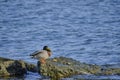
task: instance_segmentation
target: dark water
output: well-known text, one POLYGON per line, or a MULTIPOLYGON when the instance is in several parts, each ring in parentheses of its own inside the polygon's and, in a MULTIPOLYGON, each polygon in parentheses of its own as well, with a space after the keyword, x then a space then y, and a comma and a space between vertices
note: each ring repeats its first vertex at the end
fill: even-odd
MULTIPOLYGON (((31 63, 36 63, 36 60, 32 60, 29 56, 29 54, 37 50, 42 49, 43 45, 47 45, 52 49, 53 53, 52 57, 66 56, 77 60, 83 62, 94 64, 104 65, 105 64, 114 64, 120 66, 120 0, 0 0, 0 56, 10 58, 17 59, 21 59, 31 63)), ((25 80, 29 79, 31 77, 26 77, 25 80)))

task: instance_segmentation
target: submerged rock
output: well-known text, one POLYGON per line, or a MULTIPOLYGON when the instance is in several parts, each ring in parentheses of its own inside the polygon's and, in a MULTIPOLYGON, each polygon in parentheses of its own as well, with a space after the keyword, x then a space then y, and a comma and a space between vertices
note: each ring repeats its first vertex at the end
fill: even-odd
POLYGON ((29 71, 34 71, 32 72, 36 71, 36 66, 32 64, 29 64, 23 61, 19 60, 14 60, 0 57, 0 76, 5 76, 3 77, 8 76, 14 76, 23 75, 27 73, 27 69, 29 71))

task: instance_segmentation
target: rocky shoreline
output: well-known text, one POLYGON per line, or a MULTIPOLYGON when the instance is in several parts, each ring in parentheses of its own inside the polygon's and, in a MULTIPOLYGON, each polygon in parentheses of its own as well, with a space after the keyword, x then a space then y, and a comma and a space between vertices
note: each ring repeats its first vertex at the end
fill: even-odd
POLYGON ((95 65, 91 64, 82 63, 78 61, 74 60, 70 58, 61 57, 49 59, 46 62, 46 64, 41 64, 38 60, 37 66, 36 66, 33 64, 28 63, 20 60, 16 60, 4 58, 0 57, 0 77, 13 76, 21 76, 27 73, 27 71, 34 72, 39 72, 40 75, 46 76, 52 79, 53 80, 59 80, 59 79, 75 75, 90 75, 88 74, 97 75, 120 75, 120 68, 111 68, 104 66, 95 65))

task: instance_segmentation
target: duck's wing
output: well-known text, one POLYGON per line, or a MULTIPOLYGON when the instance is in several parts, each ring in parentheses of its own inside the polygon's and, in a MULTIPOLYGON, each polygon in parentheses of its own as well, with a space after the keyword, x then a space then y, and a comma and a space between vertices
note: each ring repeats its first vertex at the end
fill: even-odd
POLYGON ((43 52, 41 51, 37 50, 39 51, 35 51, 34 53, 30 54, 30 56, 34 56, 39 54, 43 52))

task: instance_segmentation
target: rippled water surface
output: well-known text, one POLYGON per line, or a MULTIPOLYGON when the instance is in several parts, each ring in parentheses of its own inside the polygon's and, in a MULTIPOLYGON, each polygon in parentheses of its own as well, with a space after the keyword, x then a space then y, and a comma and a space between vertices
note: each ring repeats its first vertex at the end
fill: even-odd
POLYGON ((115 64, 120 65, 120 0, 0 0, 0 56, 10 58, 17 59, 21 59, 31 63, 36 63, 36 60, 30 59, 29 54, 37 50, 41 50, 44 45, 47 45, 52 49, 53 53, 52 57, 66 56, 77 60, 83 62, 94 64, 98 64, 102 65, 107 64, 115 64))

